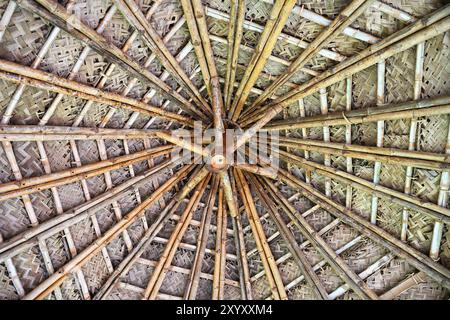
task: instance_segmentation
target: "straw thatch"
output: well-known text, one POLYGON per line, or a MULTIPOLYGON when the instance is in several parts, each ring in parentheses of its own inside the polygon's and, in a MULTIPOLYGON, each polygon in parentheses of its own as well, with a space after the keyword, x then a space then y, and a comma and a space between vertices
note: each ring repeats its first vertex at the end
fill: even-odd
MULTIPOLYGON (((449 299, 450 279, 450 139, 450 5, 441 0, 297 0, 66 0, 0 0, 0 299, 449 299), (278 132, 277 151, 253 164, 229 165, 223 154, 170 134, 181 127, 192 135, 195 120, 203 120, 204 129, 211 127, 217 132, 215 143, 220 144, 225 128, 238 127, 244 130, 234 146, 225 141, 226 151, 235 152, 238 145, 245 145, 258 132, 278 132), (212 161, 194 164, 173 154, 185 148, 212 161), (268 166, 276 156, 281 166, 276 172, 268 166)), ((262 148, 261 143, 247 149, 246 157, 262 148)))

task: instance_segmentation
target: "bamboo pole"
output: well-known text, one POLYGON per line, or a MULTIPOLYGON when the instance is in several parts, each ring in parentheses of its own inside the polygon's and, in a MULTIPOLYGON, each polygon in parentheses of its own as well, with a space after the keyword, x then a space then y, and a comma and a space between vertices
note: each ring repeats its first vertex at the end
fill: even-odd
POLYGON ((234 169, 234 174, 236 178, 237 187, 243 201, 248 216, 255 242, 265 270, 266 270, 266 276, 268 281, 274 298, 283 300, 287 299, 287 295, 285 291, 282 279, 269 246, 257 214, 255 204, 248 185, 242 172, 238 169, 234 169))
POLYGON ((154 116, 158 116, 165 119, 173 120, 192 127, 194 122, 189 118, 163 110, 131 98, 124 97, 118 94, 109 92, 102 90, 70 80, 65 79, 49 73, 24 66, 15 63, 0 59, 0 78, 16 83, 20 83, 42 89, 64 94, 64 95, 75 96, 80 98, 110 105, 119 108, 127 109, 154 116))
POLYGON ((223 188, 224 195, 230 215, 234 218, 238 215, 238 210, 236 200, 233 194, 233 190, 232 189, 229 174, 226 170, 224 171, 220 171, 218 174, 220 178, 221 183, 221 187, 223 188))
MULTIPOLYGON (((272 102, 267 106, 258 110, 258 114, 264 114, 270 107, 278 104, 283 100, 289 98, 298 99, 299 97, 293 98, 297 93, 303 97, 309 95, 308 88, 312 88, 314 92, 319 90, 319 82, 324 88, 343 79, 360 70, 348 69, 349 68, 363 69, 396 53, 407 49, 415 44, 409 44, 417 38, 419 43, 424 41, 444 31, 448 23, 445 19, 450 13, 450 6, 446 5, 429 14, 373 45, 320 74, 320 76, 314 78, 272 102), (432 25, 438 26, 438 28, 428 28, 432 25), (350 72, 347 74, 343 75, 345 69, 350 72), (369 63, 370 58, 375 61, 369 63), (328 84, 328 80, 334 81, 328 84), (379 58, 380 54, 385 55, 379 58), (387 51, 388 47, 391 50, 387 51), (337 80, 338 76, 341 79, 337 80)), ((292 103, 288 101, 286 104, 292 103)))
MULTIPOLYGON (((388 157, 385 159, 404 159, 401 161, 411 161, 420 160, 427 161, 431 163, 440 163, 445 164, 450 162, 449 156, 443 153, 439 153, 419 151, 399 149, 390 147, 379 147, 360 145, 347 143, 331 142, 325 142, 318 140, 295 138, 281 136, 277 138, 280 146, 289 146, 291 147, 298 146, 302 148, 306 148, 309 146, 319 148, 311 148, 312 151, 321 152, 322 149, 334 154, 343 156, 353 154, 367 154, 388 157), (351 153, 347 153, 348 150, 351 153)), ((271 143, 277 143, 274 139, 271 143)), ((379 161, 384 162, 384 159, 379 161)))
POLYGON ((109 159, 94 163, 72 168, 40 176, 28 178, 16 181, 0 184, 0 201, 28 194, 42 190, 93 177, 108 171, 114 170, 137 162, 145 160, 149 157, 157 157, 172 152, 172 149, 169 145, 155 148, 109 159))
POLYGON ((308 285, 312 287, 313 291, 317 298, 328 300, 328 294, 317 275, 312 269, 305 255, 299 247, 294 237, 280 215, 274 202, 268 198, 261 183, 256 179, 250 175, 246 175, 259 196, 259 198, 268 211, 269 215, 276 224, 278 229, 294 259, 299 267, 301 272, 304 276, 308 285))
POLYGON ((189 281, 185 289, 184 298, 190 300, 195 300, 199 284, 201 270, 210 229, 213 210, 220 182, 219 178, 215 175, 212 179, 210 190, 203 213, 200 228, 199 235, 198 233, 197 249, 195 254, 194 261, 190 274, 189 281))
POLYGON ((238 66, 239 49, 241 46, 241 42, 243 34, 243 24, 245 17, 245 0, 243 1, 231 0, 231 9, 227 41, 228 43, 228 48, 226 64, 226 73, 224 91, 224 95, 226 110, 227 112, 231 106, 231 103, 236 75, 236 71, 238 66))
POLYGON ((424 272, 446 288, 450 288, 450 271, 441 265, 438 264, 429 257, 407 245, 384 230, 366 220, 350 210, 348 210, 343 206, 328 198, 321 193, 280 168, 280 178, 292 187, 302 190, 306 196, 334 215, 360 232, 391 251, 395 254, 405 259, 416 268, 424 272))
POLYGON ((251 89, 257 80, 268 59, 277 40, 278 36, 281 32, 291 12, 292 7, 295 5, 295 1, 291 0, 281 1, 277 1, 272 8, 270 15, 251 59, 236 94, 236 98, 233 102, 229 115, 232 120, 236 122, 240 115, 251 89))
POLYGON ((417 273, 412 275, 406 279, 402 281, 397 285, 382 295, 381 294, 380 299, 385 300, 391 300, 395 298, 412 287, 421 283, 423 283, 427 282, 427 278, 425 273, 423 272, 419 272, 417 273))
MULTIPOLYGON (((227 216, 223 200, 223 189, 219 187, 218 192, 218 196, 217 219, 216 217, 217 224, 215 244, 214 265, 213 281, 212 300, 224 300, 224 291, 226 259, 227 226, 227 216)), ((240 265, 240 262, 237 263, 240 265)))
POLYGON ((36 0, 42 7, 38 6, 30 0, 17 0, 17 4, 25 9, 35 13, 66 31, 66 32, 82 41, 104 56, 109 58, 113 63, 119 65, 123 68, 139 78, 149 82, 156 86, 169 96, 176 100, 180 106, 189 106, 189 109, 194 109, 195 107, 187 101, 184 97, 177 93, 168 85, 159 79, 145 68, 129 58, 118 48, 107 42, 105 38, 97 33, 80 21, 76 15, 70 13, 62 6, 53 0, 36 0))
MULTIPOLYGON (((296 227, 320 253, 335 271, 352 289, 357 294, 364 299, 378 299, 377 295, 364 283, 345 262, 323 239, 321 236, 321 232, 316 232, 313 227, 311 227, 305 218, 305 216, 299 213, 289 202, 275 186, 275 185, 266 179, 264 179, 267 185, 267 190, 278 204, 279 203, 296 227)), ((326 298, 329 298, 327 293, 326 298)))
MULTIPOLYGON (((154 132, 162 132, 166 134, 170 132, 166 131, 147 129, 120 129, 84 127, 62 126, 49 126, 45 125, 41 126, 27 125, 0 125, 0 141, 43 141, 56 141, 79 140, 115 139, 140 139, 156 137, 158 135, 154 132)), ((180 131, 180 135, 183 136, 183 132, 180 131)), ((190 135, 184 134, 185 137, 190 135)))
MULTIPOLYGON (((407 49, 442 33, 450 28, 450 17, 444 15, 444 18, 424 28, 417 31, 417 24, 413 24, 416 28, 413 27, 405 30, 402 30, 387 38, 386 42, 383 42, 382 50, 379 50, 379 43, 369 48, 373 49, 377 49, 374 54, 369 50, 357 55, 356 61, 353 60, 353 64, 345 68, 341 67, 347 62, 345 61, 332 69, 336 72, 332 75, 315 84, 308 82, 298 90, 292 91, 287 95, 276 100, 261 111, 260 117, 255 118, 255 123, 249 128, 243 134, 236 144, 236 148, 241 146, 274 117, 286 107, 298 99, 309 95, 321 89, 329 86, 349 76, 391 56, 407 49), (396 39, 400 35, 401 40, 391 44, 392 39, 396 39), (417 32, 410 34, 411 29, 417 32), (407 38, 402 36, 408 34, 407 38)), ((447 5, 430 17, 425 20, 417 20, 428 24, 430 20, 435 21, 436 17, 442 17, 442 12, 450 11, 450 5, 447 5)), ((418 26, 424 27, 419 22, 418 26)))
POLYGON ((291 64, 287 70, 269 85, 269 87, 265 89, 263 94, 258 97, 252 104, 249 111, 260 105, 275 92, 306 64, 337 35, 338 35, 366 10, 375 0, 353 0, 347 5, 331 23, 331 24, 324 29, 310 44, 291 64))
POLYGON ((39 239, 45 239, 67 228, 97 212, 101 208, 105 207, 115 200, 122 198, 129 191, 132 186, 138 187, 142 185, 151 177, 166 168, 175 166, 179 161, 166 160, 156 166, 133 178, 83 203, 32 228, 26 230, 5 241, 0 244, 0 261, 10 258, 25 250, 35 245, 39 239))
POLYGON ((408 118, 413 118, 430 115, 436 115, 449 113, 450 100, 450 96, 443 96, 436 98, 416 101, 414 100, 404 103, 387 105, 374 108, 368 108, 337 113, 331 113, 327 115, 308 117, 306 119, 298 118, 291 119, 272 122, 261 130, 282 130, 306 128, 320 127, 324 125, 336 125, 357 124, 366 123, 384 120, 392 120, 408 118))
POLYGON ((300 166, 306 169, 317 172, 318 174, 335 179, 345 184, 350 184, 355 188, 362 190, 371 194, 375 194, 388 200, 409 208, 413 210, 421 212, 440 221, 450 222, 450 210, 439 206, 435 204, 424 201, 414 196, 405 194, 401 192, 379 185, 343 171, 329 167, 310 161, 308 161, 298 156, 292 155, 280 150, 279 153, 280 157, 285 161, 291 161, 300 166))
POLYGON ((180 243, 182 238, 197 207, 201 197, 205 191, 212 174, 208 174, 197 186, 191 199, 182 214, 180 219, 177 224, 168 241, 158 263, 155 267, 146 287, 143 295, 143 299, 155 299, 157 294, 164 279, 175 254, 177 248, 180 243))
POLYGON ((204 119, 208 119, 203 114, 210 114, 211 110, 205 100, 176 60, 168 50, 163 40, 159 36, 150 24, 138 6, 134 1, 124 0, 115 0, 115 3, 127 21, 140 33, 142 38, 151 50, 154 55, 159 59, 175 78, 179 84, 185 88, 191 97, 201 109, 203 113, 199 113, 195 108, 191 110, 204 119))
POLYGON ((259 175, 267 177, 272 179, 276 179, 277 178, 277 174, 275 169, 271 167, 262 167, 257 165, 247 164, 239 164, 235 165, 235 167, 241 170, 242 170, 259 175))
POLYGON ((167 191, 172 188, 177 181, 189 172, 193 165, 187 165, 182 168, 174 175, 169 179, 157 190, 148 198, 135 208, 112 227, 99 238, 62 267, 55 273, 42 282, 35 288, 29 292, 24 297, 25 300, 34 299, 42 299, 52 292, 55 287, 63 282, 71 272, 79 268, 87 262, 104 247, 108 244, 139 218, 151 204, 152 204, 167 191))

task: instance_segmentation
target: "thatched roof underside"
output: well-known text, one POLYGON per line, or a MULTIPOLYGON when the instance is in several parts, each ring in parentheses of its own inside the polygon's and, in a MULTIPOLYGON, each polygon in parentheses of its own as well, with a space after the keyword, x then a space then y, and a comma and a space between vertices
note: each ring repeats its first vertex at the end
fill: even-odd
POLYGON ((438 0, 275 0, 74 0, 0 0, 0 299, 434 299, 450 299, 450 210, 449 206, 450 134, 450 5, 438 0), (188 141, 186 145, 170 138, 170 131, 180 128, 191 130, 194 119, 218 129, 234 124, 250 134, 239 142, 246 143, 254 130, 278 132, 280 168, 275 176, 267 177, 267 157, 249 168, 234 166, 216 172, 204 164, 185 164, 170 157, 178 145, 200 154, 206 150, 188 141))

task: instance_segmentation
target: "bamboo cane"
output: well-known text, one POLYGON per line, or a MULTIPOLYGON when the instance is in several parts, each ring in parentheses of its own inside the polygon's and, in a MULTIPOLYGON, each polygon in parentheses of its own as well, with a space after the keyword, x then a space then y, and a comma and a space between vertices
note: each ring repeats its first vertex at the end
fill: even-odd
POLYGON ((365 0, 353 0, 346 6, 326 29, 324 29, 296 59, 289 67, 288 70, 281 75, 274 81, 270 85, 253 103, 249 111, 255 108, 262 103, 274 93, 286 82, 301 68, 309 61, 324 47, 330 42, 335 35, 338 35, 348 26, 372 4, 374 0, 367 1, 365 0))
POLYGON ((65 95, 80 97, 80 98, 110 105, 115 107, 128 109, 134 111, 146 114, 158 116, 166 119, 173 120, 192 127, 194 122, 189 118, 176 114, 161 109, 144 103, 131 98, 124 97, 118 94, 101 90, 70 80, 55 76, 49 73, 13 63, 5 60, 0 60, 0 78, 16 83, 21 83, 38 88, 64 94, 65 95))
POLYGON ((149 81, 168 95, 172 97, 178 102, 180 106, 190 106, 190 110, 195 108, 183 96, 177 93, 169 86, 145 68, 129 58, 118 48, 106 41, 104 37, 100 35, 80 21, 76 15, 69 13, 63 6, 52 0, 36 0, 42 7, 37 6, 35 3, 29 0, 18 0, 17 4, 22 7, 39 15, 46 19, 85 43, 92 48, 108 58, 117 65, 119 65, 140 79, 144 79, 145 81, 149 81))
MULTIPOLYGON (((205 114, 210 114, 211 110, 205 100, 176 60, 169 51, 163 41, 152 27, 135 2, 127 0, 114 0, 119 9, 134 28, 136 28, 143 37, 144 42, 151 48, 153 54, 163 63, 173 76, 177 79, 179 84, 186 88, 189 94, 200 107, 205 114)), ((200 115, 198 111, 194 109, 193 112, 200 115)), ((203 114, 203 119, 205 119, 203 114)))
POLYGON ((283 160, 291 161, 302 167, 316 172, 321 175, 340 181, 345 184, 349 184, 356 188, 375 195, 382 197, 391 201, 407 207, 413 210, 421 212, 434 218, 440 221, 450 222, 450 210, 429 202, 424 201, 418 198, 368 181, 348 173, 310 161, 305 160, 300 157, 292 155, 280 150, 279 153, 283 160))
POLYGON ((266 208, 269 214, 269 215, 276 224, 280 233, 284 239, 286 244, 294 259, 299 267, 307 282, 312 288, 317 298, 322 299, 328 299, 328 295, 317 275, 312 269, 304 253, 301 251, 292 234, 282 219, 276 207, 276 204, 269 199, 265 193, 262 186, 259 181, 250 175, 248 175, 250 181, 257 192, 262 203, 266 208))
POLYGON ((279 271, 276 266, 274 258, 272 254, 257 214, 253 198, 251 195, 249 187, 242 172, 238 169, 234 169, 238 190, 244 203, 245 209, 247 213, 256 244, 265 269, 267 278, 274 298, 283 300, 288 298, 287 297, 279 271))
POLYGON ((394 253, 407 260, 411 265, 424 272, 434 279, 439 283, 447 288, 450 287, 450 271, 441 265, 438 264, 429 257, 407 245, 384 230, 361 217, 357 214, 328 198, 318 191, 281 169, 280 170, 280 177, 292 187, 301 189, 307 197, 311 199, 325 209, 366 236, 390 250, 394 253))
POLYGON ((52 275, 42 282, 35 288, 24 296, 24 300, 35 299, 42 299, 48 295, 54 288, 56 286, 62 283, 73 270, 83 265, 116 237, 120 234, 144 213, 147 208, 166 192, 173 187, 176 182, 185 175, 187 174, 192 167, 192 165, 187 165, 181 169, 148 198, 119 221, 102 236, 58 270, 58 272, 52 275))
POLYGON ((261 35, 257 46, 250 62, 243 77, 244 81, 242 81, 236 93, 236 98, 233 102, 229 116, 233 121, 237 121, 243 108, 251 89, 257 80, 272 50, 276 43, 278 36, 281 32, 291 12, 292 7, 295 5, 295 1, 291 0, 287 0, 285 1, 277 1, 274 5, 271 11, 270 16, 261 35))

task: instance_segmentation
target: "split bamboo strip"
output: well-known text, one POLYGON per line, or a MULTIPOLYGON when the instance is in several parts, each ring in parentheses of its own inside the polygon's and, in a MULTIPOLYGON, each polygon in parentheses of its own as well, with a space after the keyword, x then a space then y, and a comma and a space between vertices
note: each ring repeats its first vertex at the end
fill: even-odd
POLYGON ((345 262, 323 239, 320 232, 316 232, 313 227, 311 227, 303 215, 298 212, 296 208, 289 203, 289 202, 276 187, 276 186, 266 179, 264 179, 267 185, 267 190, 278 204, 279 203, 291 220, 298 229, 319 252, 336 272, 352 289, 357 294, 364 299, 378 299, 377 295, 359 278, 345 262))
POLYGON ((99 238, 62 267, 54 274, 46 279, 24 297, 24 299, 41 299, 45 297, 53 291, 54 287, 62 283, 69 274, 74 270, 85 264, 92 257, 99 251, 119 235, 125 229, 137 220, 145 211, 153 203, 166 192, 172 188, 179 179, 188 174, 189 171, 192 167, 192 165, 187 165, 182 168, 168 180, 149 197, 136 207, 121 220, 112 227, 99 238))
POLYGON ((299 267, 301 272, 304 276, 308 284, 312 289, 315 295, 319 299, 327 299, 328 297, 327 293, 316 273, 312 269, 305 255, 299 247, 294 237, 280 215, 276 207, 276 204, 269 199, 262 186, 259 181, 250 175, 247 176, 256 191, 263 205, 265 205, 267 211, 274 222, 276 223, 277 227, 294 259, 299 267))
POLYGON ((64 7, 53 0, 36 0, 42 7, 36 6, 35 3, 29 0, 17 0, 18 5, 37 14, 66 31, 66 32, 82 41, 95 50, 111 60, 115 64, 119 65, 140 79, 148 81, 156 86, 168 95, 173 97, 182 106, 188 106, 192 111, 195 107, 187 101, 184 97, 177 93, 168 85, 159 79, 145 68, 129 58, 118 48, 107 42, 105 38, 81 22, 75 14, 70 14, 64 7))
POLYGON ((274 298, 277 299, 283 300, 287 299, 287 295, 280 274, 269 246, 260 222, 258 216, 253 198, 249 187, 242 172, 238 169, 234 169, 234 175, 236 178, 236 182, 237 188, 240 194, 246 210, 251 227, 255 242, 265 270, 266 270, 266 276, 268 281, 274 298))
POLYGON ((341 32, 358 18, 375 0, 353 0, 344 8, 328 27, 323 30, 298 57, 294 60, 286 71, 270 84, 268 88, 265 89, 263 94, 258 97, 252 104, 249 110, 261 104, 281 87, 286 82, 305 65, 323 48, 336 36, 340 34, 341 32))
POLYGON ((240 84, 236 93, 236 98, 233 102, 229 115, 229 118, 236 122, 240 115, 251 89, 257 80, 267 61, 276 43, 278 36, 281 32, 287 20, 296 1, 290 0, 278 1, 274 4, 267 22, 261 35, 252 57, 244 74, 243 79, 240 84))

